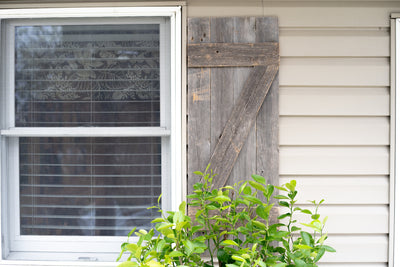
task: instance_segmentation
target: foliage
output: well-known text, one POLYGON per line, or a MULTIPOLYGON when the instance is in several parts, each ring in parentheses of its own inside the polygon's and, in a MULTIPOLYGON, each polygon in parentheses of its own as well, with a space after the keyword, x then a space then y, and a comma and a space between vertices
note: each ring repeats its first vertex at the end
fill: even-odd
POLYGON ((190 200, 189 205, 197 209, 193 219, 186 215, 186 202, 182 202, 177 212, 165 212, 158 207, 161 217, 154 220, 155 228, 148 232, 134 229, 128 236, 128 242, 122 244, 122 248, 119 260, 124 253, 128 253, 130 257, 118 267, 140 266, 145 267, 178 266, 201 266, 208 267, 213 266, 216 258, 220 267, 264 267, 268 266, 279 267, 309 267, 316 266, 321 257, 327 252, 335 252, 333 248, 324 244, 328 234, 323 232, 327 217, 320 221, 318 210, 324 199, 318 202, 312 201, 314 212, 296 206, 296 181, 292 181, 279 187, 267 184, 264 177, 257 175, 253 175, 251 180, 216 189, 212 187, 215 175, 207 168, 205 172, 194 172, 202 177, 201 182, 196 183, 193 188, 193 194, 187 196, 190 200), (310 216, 310 223, 299 223, 294 219, 296 213, 303 213, 310 216), (282 209, 288 211, 274 219, 274 198, 282 209), (139 239, 136 243, 129 243, 129 237, 133 234, 137 235, 139 239), (281 223, 269 223, 277 218, 281 223), (282 193, 273 195, 276 188, 282 193), (310 232, 303 230, 300 226, 305 226, 310 232))

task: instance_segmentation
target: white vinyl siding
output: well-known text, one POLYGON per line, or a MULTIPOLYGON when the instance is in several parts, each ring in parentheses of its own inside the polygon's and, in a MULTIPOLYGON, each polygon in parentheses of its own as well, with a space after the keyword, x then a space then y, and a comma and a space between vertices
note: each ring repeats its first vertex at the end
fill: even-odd
POLYGON ((279 73, 280 81, 280 177, 281 184, 295 178, 298 182, 300 206, 308 205, 308 200, 325 198, 327 203, 321 208, 321 213, 328 216, 327 230, 330 234, 328 241, 338 252, 324 256, 320 267, 388 267, 389 244, 390 154, 390 85, 389 76, 390 35, 389 22, 390 14, 400 10, 400 1, 301 1, 289 1, 191 0, 188 4, 188 17, 215 16, 278 16, 280 28, 280 51, 281 61, 279 73))

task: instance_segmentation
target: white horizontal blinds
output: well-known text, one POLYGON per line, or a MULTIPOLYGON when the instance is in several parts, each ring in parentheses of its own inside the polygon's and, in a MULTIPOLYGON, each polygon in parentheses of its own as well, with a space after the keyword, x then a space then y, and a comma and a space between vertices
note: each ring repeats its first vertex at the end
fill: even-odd
POLYGON ((150 227, 150 221, 159 215, 156 210, 146 208, 157 204, 158 197, 161 192, 161 137, 127 138, 49 138, 20 138, 20 230, 22 235, 52 235, 119 236, 126 235, 135 226, 141 227, 145 229, 150 227))
POLYGON ((15 105, 16 127, 56 127, 91 126, 118 127, 129 126, 133 127, 154 126, 160 126, 160 26, 156 24, 122 24, 120 25, 63 25, 19 26, 15 27, 15 105))

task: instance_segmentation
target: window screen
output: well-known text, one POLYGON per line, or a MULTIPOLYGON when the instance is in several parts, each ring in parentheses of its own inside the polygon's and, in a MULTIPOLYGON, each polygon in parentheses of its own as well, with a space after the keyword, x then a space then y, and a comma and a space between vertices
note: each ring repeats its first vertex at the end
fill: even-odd
MULTIPOLYGON (((114 25, 15 26, 15 127, 141 127, 160 126, 160 30, 158 24, 114 25)), ((109 137, 23 137, 19 139, 20 207, 20 234, 25 235, 61 235, 106 236, 125 235, 135 226, 146 228, 157 214, 146 208, 156 204, 161 190, 161 137, 113 137, 111 132, 109 137)))

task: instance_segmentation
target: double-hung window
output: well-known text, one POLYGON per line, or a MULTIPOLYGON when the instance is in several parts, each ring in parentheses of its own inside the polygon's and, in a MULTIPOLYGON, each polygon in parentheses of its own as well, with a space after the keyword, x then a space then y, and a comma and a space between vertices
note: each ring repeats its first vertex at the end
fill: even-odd
POLYGON ((156 205, 160 194, 162 208, 173 209, 180 200, 181 192, 180 169, 181 159, 180 36, 180 9, 176 7, 146 8, 41 9, 1 11, 1 175, 1 226, 3 260, 87 260, 100 261, 115 260, 120 244, 133 227, 146 229, 151 227, 150 221, 159 215, 156 210, 146 208, 156 205))

